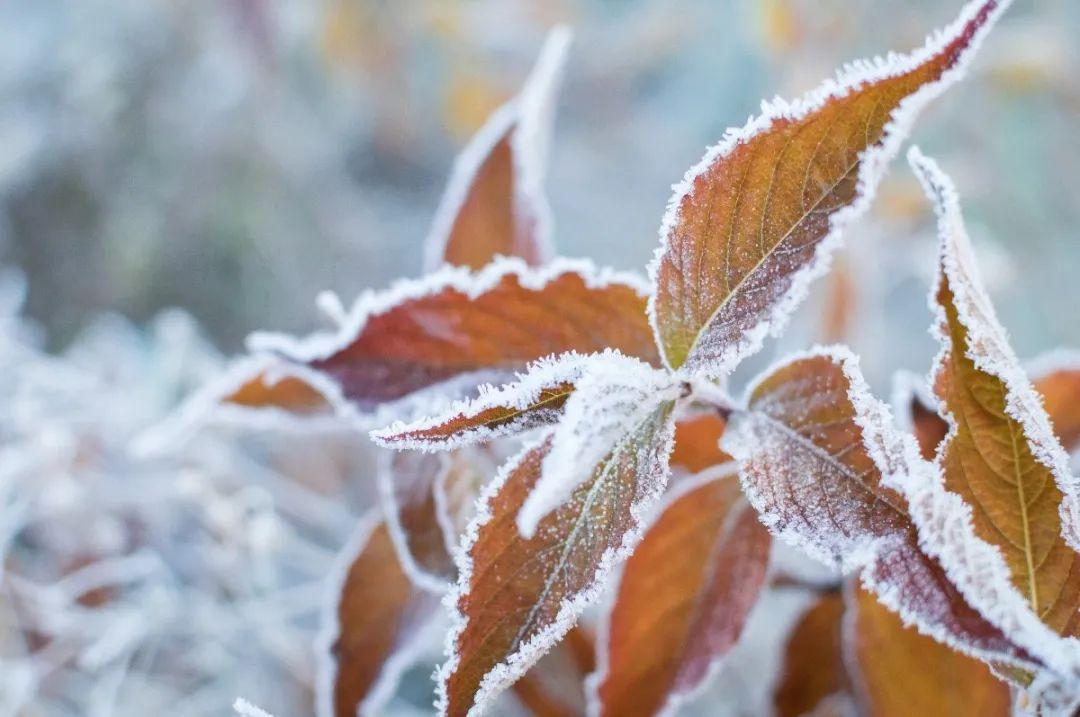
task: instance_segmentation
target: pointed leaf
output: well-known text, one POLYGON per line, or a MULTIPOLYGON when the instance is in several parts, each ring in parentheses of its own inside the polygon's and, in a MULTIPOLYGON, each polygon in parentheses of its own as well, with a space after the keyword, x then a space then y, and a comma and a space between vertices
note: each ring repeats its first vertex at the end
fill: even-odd
POLYGON ((388 528, 373 515, 367 518, 342 552, 334 577, 330 580, 328 600, 324 611, 319 653, 318 709, 321 717, 363 717, 382 714, 384 705, 393 695, 403 671, 412 663, 423 644, 426 630, 431 620, 438 615, 438 598, 414 587, 399 566, 388 528))
POLYGON ((586 698, 583 686, 587 675, 596 667, 593 640, 584 627, 576 626, 550 651, 543 656, 528 672, 513 685, 514 695, 536 717, 579 717, 585 714, 586 698))
POLYGON ((818 713, 819 706, 848 700, 850 687, 843 658, 841 621, 844 613, 844 601, 839 592, 823 594, 806 610, 792 631, 786 646, 779 681, 774 694, 774 701, 777 717, 798 717, 818 713))
POLYGON ((556 422, 590 358, 575 353, 569 353, 534 363, 512 383, 496 388, 486 385, 480 386, 478 398, 456 403, 437 416, 407 423, 399 421, 386 428, 373 431, 369 434, 375 442, 384 447, 396 449, 448 450, 518 433, 556 422))
POLYGON ((1077 515, 1074 480, 1069 472, 1067 456, 1053 434, 1046 412, 1008 343, 981 284, 952 184, 930 160, 913 150, 912 161, 939 213, 941 240, 941 272, 934 296, 938 321, 936 330, 943 348, 934 366, 931 382, 951 431, 937 451, 945 488, 972 507, 971 520, 976 536, 1002 553, 1013 584, 1034 611, 1052 629, 1066 635, 1080 635, 1080 555, 1068 544, 1080 542, 1073 522, 1063 524, 1062 518, 1077 515))
POLYGON ((567 28, 556 28, 549 35, 535 67, 520 94, 497 111, 472 139, 458 159, 439 208, 428 241, 426 267, 430 272, 444 263, 479 269, 499 255, 520 257, 529 264, 538 265, 550 258, 550 211, 543 187, 556 91, 560 82, 570 37, 567 28))
POLYGON ((937 448, 948 432, 948 423, 940 417, 935 406, 936 401, 930 395, 923 378, 905 373, 894 375, 893 407, 896 412, 900 427, 914 434, 919 446, 921 456, 927 460, 933 460, 937 452, 937 448))
POLYGON ((448 659, 439 672, 439 712, 454 716, 479 713, 497 693, 519 677, 570 628, 582 610, 597 598, 609 573, 631 550, 640 534, 643 514, 661 493, 667 481, 667 459, 671 449, 673 404, 665 402, 624 438, 572 498, 542 520, 534 537, 526 540, 518 531, 515 517, 540 476, 541 464, 553 445, 550 435, 512 460, 485 490, 480 509, 464 541, 458 586, 451 596, 456 623, 448 639, 448 659))
POLYGON ((703 684, 739 639, 749 613, 758 600, 768 566, 771 538, 743 497, 737 480, 731 475, 691 480, 678 488, 625 565, 602 643, 603 666, 593 683, 598 715, 624 716, 666 714, 703 684))
POLYGON ((1007 717, 1012 714, 1012 699, 1008 685, 996 678, 985 664, 950 649, 904 624, 900 618, 882 605, 867 590, 855 590, 851 598, 850 635, 851 664, 856 675, 865 713, 877 717, 907 717, 911 715, 977 715, 981 717, 1007 717))
POLYGON ((682 418, 676 423, 674 447, 671 458, 672 469, 681 469, 689 473, 697 473, 712 467, 731 462, 732 458, 720 448, 720 441, 727 423, 716 411, 706 410, 682 418))
POLYGON ((661 231, 661 247, 649 271, 656 290, 649 309, 667 365, 717 375, 728 372, 743 357, 757 350, 767 332, 778 333, 794 305, 804 297, 807 283, 825 270, 827 258, 845 225, 867 206, 884 170, 924 105, 955 81, 1010 0, 976 0, 966 5, 956 22, 912 54, 857 64, 792 105, 778 101, 764 107, 762 115, 728 136, 691 169, 673 197, 661 231))
POLYGON ((250 349, 272 351, 312 369, 362 413, 451 379, 470 387, 486 381, 506 379, 539 358, 568 351, 591 353, 613 348, 657 365, 656 349, 643 310, 645 298, 635 277, 597 270, 587 262, 560 260, 542 269, 529 269, 519 259, 498 261, 475 274, 459 268, 447 268, 420 281, 405 281, 385 292, 364 295, 353 308, 348 324, 334 335, 315 335, 299 342, 281 335, 255 334, 249 341, 250 349))
POLYGON ((904 499, 886 479, 922 469, 915 441, 893 429, 887 408, 871 396, 851 353, 837 347, 797 357, 766 373, 748 389, 747 410, 732 415, 723 445, 738 461, 746 495, 774 533, 818 558, 847 570, 862 569, 862 580, 891 608, 937 639, 987 659, 1024 663, 1029 658, 972 608, 945 576, 939 564, 921 551, 904 499))

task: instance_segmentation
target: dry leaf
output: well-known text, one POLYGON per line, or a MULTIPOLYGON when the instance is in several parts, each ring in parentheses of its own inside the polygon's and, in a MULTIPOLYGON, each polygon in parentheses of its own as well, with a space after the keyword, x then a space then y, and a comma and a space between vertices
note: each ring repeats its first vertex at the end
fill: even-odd
POLYGON ((635 277, 598 271, 585 261, 560 260, 542 269, 529 269, 519 259, 497 261, 475 275, 461 268, 447 268, 418 281, 403 282, 386 292, 365 295, 356 304, 347 323, 336 335, 316 335, 300 342, 280 335, 257 334, 248 341, 251 349, 275 352, 312 370, 353 406, 364 412, 451 379, 474 385, 485 380, 504 379, 542 357, 569 351, 592 353, 611 348, 658 365, 657 351, 643 312, 645 300, 635 277))
POLYGON ((570 629, 583 608, 597 598, 606 575, 630 551, 641 529, 641 511, 659 495, 665 484, 672 437, 672 403, 665 403, 626 436, 571 498, 541 521, 533 538, 525 539, 518 531, 515 517, 540 476, 542 462, 553 446, 551 436, 521 452, 485 490, 478 515, 465 538, 459 583, 450 603, 458 617, 448 643, 452 649, 439 673, 439 711, 454 716, 479 713, 497 693, 520 677, 536 660, 570 629))
POLYGON ((649 303, 652 319, 667 365, 717 375, 727 373, 741 358, 758 349, 767 331, 778 332, 795 304, 804 296, 808 282, 822 271, 843 226, 867 206, 885 168, 922 107, 956 79, 1009 1, 980 0, 967 4, 956 22, 913 54, 870 63, 859 63, 792 105, 779 101, 765 107, 761 116, 726 137, 690 172, 672 199, 661 231, 662 246, 649 271, 657 291, 649 303))
POLYGON ((839 701, 838 696, 847 697, 850 687, 843 657, 842 634, 842 619, 844 612, 844 600, 838 591, 819 596, 803 614, 788 638, 779 680, 774 692, 774 701, 777 717, 798 717, 817 713, 818 707, 829 700, 839 701))
POLYGON ((858 691, 865 713, 874 717, 907 717, 911 715, 967 715, 982 717, 1007 717, 1012 714, 1012 700, 1009 687, 994 676, 985 664, 950 649, 904 624, 900 618, 882 605, 866 590, 856 589, 850 599, 849 634, 850 663, 857 677, 858 691))
POLYGON ((388 527, 373 515, 366 520, 342 553, 337 575, 330 582, 329 601, 324 615, 320 651, 318 705, 322 717, 363 717, 379 715, 386 703, 393 695, 402 672, 408 667, 423 639, 425 630, 433 616, 437 615, 438 598, 415 587, 399 566, 388 527))
POLYGON ((597 715, 624 716, 666 714, 688 696, 713 673, 738 639, 764 584, 772 539, 746 501, 733 474, 718 478, 692 479, 679 487, 626 563, 608 619, 605 640, 601 642, 603 667, 594 682, 597 715))

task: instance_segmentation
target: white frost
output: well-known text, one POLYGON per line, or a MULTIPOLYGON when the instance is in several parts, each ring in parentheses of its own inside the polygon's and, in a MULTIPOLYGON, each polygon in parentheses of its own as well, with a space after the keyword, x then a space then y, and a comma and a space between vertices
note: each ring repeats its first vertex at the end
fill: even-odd
MULTIPOLYGON (((852 204, 830 215, 828 235, 816 245, 814 260, 794 274, 787 292, 768 312, 766 317, 734 346, 712 348, 706 352, 715 357, 694 369, 714 375, 726 375, 744 358, 760 350, 766 335, 779 336, 794 310, 805 297, 812 282, 827 272, 831 255, 840 242, 843 230, 869 206, 889 163, 896 155, 922 109, 952 84, 963 78, 980 45, 1013 0, 970 0, 951 24, 929 36, 922 47, 908 54, 891 53, 884 58, 857 61, 845 66, 837 75, 792 103, 779 98, 762 103, 762 113, 741 127, 729 129, 721 141, 707 150, 703 158, 687 172, 681 183, 675 185, 659 231, 660 244, 648 269, 650 279, 655 287, 661 257, 669 250, 668 239, 681 221, 680 206, 692 191, 695 179, 716 162, 730 154, 737 146, 767 131, 779 120, 798 120, 821 108, 830 100, 844 97, 866 85, 908 72, 943 50, 987 4, 994 4, 989 16, 976 32, 954 65, 936 81, 925 85, 901 101, 885 128, 883 141, 862 152, 857 183, 856 198, 852 204)), ((663 352, 654 295, 649 300, 648 311, 657 341, 663 352)), ((705 325, 697 343, 707 343, 709 328, 705 325)), ((687 359, 687 369, 691 366, 696 345, 687 359)))
MULTIPOLYGON (((383 447, 400 450, 445 451, 479 443, 520 432, 536 425, 537 416, 525 413, 516 420, 494 427, 477 425, 435 438, 402 438, 403 435, 435 429, 453 420, 474 418, 489 410, 497 408, 525 411, 535 404, 544 390, 566 383, 576 383, 585 368, 596 357, 570 352, 560 355, 543 358, 533 363, 523 372, 516 375, 516 380, 499 387, 488 384, 481 385, 475 398, 455 402, 438 415, 410 422, 398 421, 385 428, 374 430, 369 434, 375 443, 383 447)), ((554 418, 558 412, 548 409, 542 418, 547 419, 554 418)), ((610 351, 599 355, 610 355, 610 351)))
POLYGON ((669 372, 658 370, 639 360, 613 351, 589 356, 575 391, 566 402, 563 418, 554 430, 552 448, 543 461, 541 477, 525 501, 517 517, 517 525, 523 537, 531 538, 543 518, 570 497, 574 490, 590 477, 597 466, 622 438, 660 405, 679 396, 681 385, 669 372))

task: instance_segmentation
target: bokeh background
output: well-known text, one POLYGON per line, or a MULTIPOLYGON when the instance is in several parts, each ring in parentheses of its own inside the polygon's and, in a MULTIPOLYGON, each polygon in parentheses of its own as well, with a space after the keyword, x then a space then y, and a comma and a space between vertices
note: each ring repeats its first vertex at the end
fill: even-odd
MULTIPOLYGON (((361 452, 347 437, 322 437, 320 447, 283 436, 215 436, 162 464, 132 466, 122 445, 219 368, 252 329, 307 330, 319 324, 313 298, 327 288, 346 298, 420 271, 421 247, 454 156, 491 111, 517 91, 551 25, 569 23, 576 33, 559 104, 548 181, 559 251, 623 269, 644 269, 672 186, 726 130, 757 111, 760 98, 806 92, 845 60, 920 44, 927 31, 952 19, 960 0, 130 0, 7 0, 0 4, 0 245, 5 373, 0 476, 0 516, 16 516, 0 534, 0 557, 8 548, 7 623, 34 624, 38 641, 21 639, 0 656, 0 707, 15 715, 92 714, 222 713, 238 693, 288 716, 306 710, 317 585, 370 493, 361 452), (100 559, 128 561, 107 619, 54 581, 100 559)), ((1023 357, 1057 346, 1080 346, 1080 235, 1080 47, 1080 4, 1072 0, 1017 0, 963 82, 929 108, 914 137, 956 177, 999 311, 1023 357)), ((929 210, 910 172, 898 161, 869 215, 851 228, 841 266, 851 285, 822 282, 787 334, 760 358, 826 337, 852 342, 880 391, 897 367, 924 371, 933 351, 924 299, 935 255, 929 210), (848 306, 839 328, 827 315, 838 294, 848 306)))

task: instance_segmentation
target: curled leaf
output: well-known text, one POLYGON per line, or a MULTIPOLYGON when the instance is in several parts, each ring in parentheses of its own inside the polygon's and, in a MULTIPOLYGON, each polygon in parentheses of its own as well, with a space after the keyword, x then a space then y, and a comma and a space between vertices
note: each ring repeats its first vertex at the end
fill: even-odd
POLYGON ((323 615, 323 628, 319 649, 318 712, 323 717, 364 717, 382 714, 383 707, 393 695, 402 674, 415 658, 418 650, 424 645, 426 628, 437 613, 437 598, 415 587, 399 566, 388 528, 373 515, 367 518, 342 552, 335 574, 329 582, 328 600, 323 615))
POLYGON ((666 714, 704 683, 736 643, 763 586, 768 564, 771 538, 743 497, 737 480, 731 475, 692 480, 679 486, 625 565, 601 645, 603 666, 593 681, 596 715, 624 716, 666 714))
POLYGON ((1008 685, 995 677, 986 665, 922 635, 912 627, 905 626, 901 618, 883 606, 867 590, 854 590, 849 609, 850 660, 865 713, 877 717, 906 717, 910 715, 978 715, 982 717, 1007 717, 1012 714, 1012 699, 1008 685))
POLYGON ((975 0, 967 4, 956 21, 914 53, 854 65, 795 103, 774 102, 741 130, 732 131, 691 170, 673 196, 661 230, 661 246, 649 272, 656 290, 649 306, 652 320, 667 366, 718 375, 728 372, 740 359, 758 349, 767 331, 778 332, 810 281, 826 269, 826 261, 844 226, 867 206, 887 165, 910 129, 919 110, 960 77, 978 45, 1008 4, 1009 0, 975 0))
POLYGON ((891 608, 937 639, 989 660, 1026 664, 1030 658, 968 604, 934 559, 923 553, 904 498, 891 484, 893 477, 924 469, 913 440, 893 429, 888 409, 871 395, 857 367, 857 359, 845 349, 833 347, 793 358, 766 373, 749 388, 746 411, 732 415, 723 445, 738 461, 746 495, 774 533, 818 558, 846 570, 862 570, 862 580, 891 608))
POLYGON ((785 649, 779 680, 774 692, 774 701, 777 717, 799 717, 818 713, 820 707, 833 703, 848 702, 850 687, 843 656, 842 631, 842 618, 844 614, 844 600, 838 591, 824 594, 817 598, 803 614, 789 636, 785 649))
POLYGON ((479 714, 497 693, 516 680, 571 628, 581 611, 597 598, 608 574, 631 550, 641 532, 642 513, 659 497, 667 481, 667 459, 671 449, 673 404, 669 402, 659 406, 621 440, 585 483, 578 487, 569 500, 542 519, 533 538, 521 537, 515 518, 540 477, 542 462, 553 446, 550 435, 509 462, 481 496, 479 512, 468 530, 462 547, 459 582, 448 603, 457 619, 448 639, 448 659, 438 672, 439 713, 455 716, 479 714))
POLYGON ((555 95, 560 81, 570 37, 568 28, 557 28, 549 34, 536 65, 519 95, 498 110, 477 133, 455 163, 451 178, 436 215, 427 244, 426 267, 430 272, 444 263, 480 269, 498 255, 520 257, 530 264, 541 264, 550 257, 550 209, 542 187, 545 172, 555 95))
POLYGON ((472 386, 482 382, 506 379, 542 357, 569 351, 592 353, 611 348, 654 364, 659 360, 643 310, 646 300, 635 277, 597 270, 586 261, 559 260, 541 269, 530 269, 517 259, 502 259, 474 274, 462 268, 445 268, 421 280, 402 282, 385 292, 364 294, 352 309, 348 323, 334 334, 317 334, 300 342, 281 335, 255 334, 249 341, 249 348, 273 352, 314 372, 359 411, 366 412, 438 384, 449 390, 450 382, 472 386))

